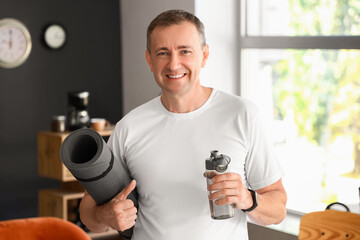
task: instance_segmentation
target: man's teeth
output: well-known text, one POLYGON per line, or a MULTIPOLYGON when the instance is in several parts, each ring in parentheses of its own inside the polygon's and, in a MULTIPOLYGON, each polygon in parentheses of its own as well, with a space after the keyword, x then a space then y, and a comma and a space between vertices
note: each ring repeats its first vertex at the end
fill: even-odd
POLYGON ((179 78, 184 76, 186 74, 181 74, 177 75, 166 75, 170 78, 179 78))

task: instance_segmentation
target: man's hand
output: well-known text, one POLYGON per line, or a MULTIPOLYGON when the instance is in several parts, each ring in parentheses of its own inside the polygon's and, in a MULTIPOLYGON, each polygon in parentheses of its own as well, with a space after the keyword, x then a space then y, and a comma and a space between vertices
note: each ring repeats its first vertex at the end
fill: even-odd
POLYGON ((220 205, 233 204, 234 207, 238 209, 246 209, 250 208, 253 204, 251 193, 245 188, 240 175, 236 173, 227 173, 223 174, 220 174, 213 177, 212 180, 213 184, 209 185, 208 188, 209 191, 216 191, 209 195, 209 199, 212 200, 217 199, 215 202, 216 205, 220 205))
POLYGON ((129 185, 125 188, 110 201, 104 205, 98 206, 95 213, 96 215, 96 219, 100 222, 107 225, 116 230, 123 231, 130 228, 135 225, 135 221, 137 217, 137 210, 132 200, 126 199, 129 194, 135 189, 136 185, 136 181, 132 180, 129 185))
MULTIPOLYGON (((278 224, 286 217, 286 209, 287 195, 282 183, 281 177, 277 182, 260 189, 255 190, 258 194, 257 198, 258 202, 257 208, 253 211, 246 214, 251 220, 260 225, 278 224)), ((212 200, 217 199, 214 204, 220 205, 231 204, 238 209, 249 209, 253 204, 251 193, 244 186, 240 175, 235 173, 227 173, 214 176, 212 179, 213 184, 208 186, 208 191, 216 191, 209 195, 209 199, 212 200)))

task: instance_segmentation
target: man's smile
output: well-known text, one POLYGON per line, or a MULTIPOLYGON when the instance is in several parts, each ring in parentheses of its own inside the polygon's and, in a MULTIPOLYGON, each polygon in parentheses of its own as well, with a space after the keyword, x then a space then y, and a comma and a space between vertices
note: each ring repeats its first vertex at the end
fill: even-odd
POLYGON ((166 78, 167 77, 171 79, 176 79, 184 77, 186 74, 187 73, 182 73, 184 74, 180 74, 174 75, 166 74, 166 78))

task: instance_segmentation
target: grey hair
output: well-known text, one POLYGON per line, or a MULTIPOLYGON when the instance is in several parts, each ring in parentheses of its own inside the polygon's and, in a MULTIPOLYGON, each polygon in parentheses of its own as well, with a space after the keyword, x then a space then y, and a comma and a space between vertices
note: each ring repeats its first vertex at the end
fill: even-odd
POLYGON ((164 12, 163 12, 156 17, 152 21, 149 25, 147 29, 147 50, 150 54, 151 35, 154 29, 158 27, 166 27, 177 24, 181 24, 182 22, 187 21, 193 24, 197 29, 199 33, 201 46, 203 47, 206 45, 205 30, 203 23, 194 15, 186 11, 182 10, 169 10, 164 12))

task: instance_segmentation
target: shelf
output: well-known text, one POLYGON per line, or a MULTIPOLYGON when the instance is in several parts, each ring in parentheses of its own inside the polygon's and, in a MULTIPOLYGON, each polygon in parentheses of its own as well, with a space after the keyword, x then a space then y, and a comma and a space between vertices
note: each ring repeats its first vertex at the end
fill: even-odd
POLYGON ((56 217, 74 222, 76 221, 76 209, 78 206, 80 200, 83 196, 85 192, 79 192, 60 189, 48 189, 44 190, 39 190, 38 194, 38 198, 39 208, 38 210, 39 216, 51 216, 56 217))
MULTIPOLYGON (((38 195, 38 203, 39 209, 38 216, 48 216, 57 217, 72 222, 76 222, 78 217, 77 215, 77 211, 80 201, 84 195, 84 191, 77 191, 62 189, 48 189, 44 190, 39 190, 38 195)), ((93 239, 110 236, 117 236, 118 232, 112 229, 109 230, 109 231, 101 233, 88 232, 89 236, 93 239)))
MULTIPOLYGON (((65 139, 70 133, 70 132, 59 133, 55 132, 43 131, 38 133, 38 174, 41 176, 62 181, 63 182, 75 181, 76 180, 67 168, 63 164, 61 161, 59 152, 62 143, 65 139)), ((113 126, 102 131, 98 133, 103 137, 110 136, 113 130, 113 126)))
POLYGON ((115 230, 111 229, 105 232, 101 233, 88 232, 88 235, 93 239, 105 237, 110 236, 116 236, 116 238, 120 240, 122 239, 118 232, 115 230))

